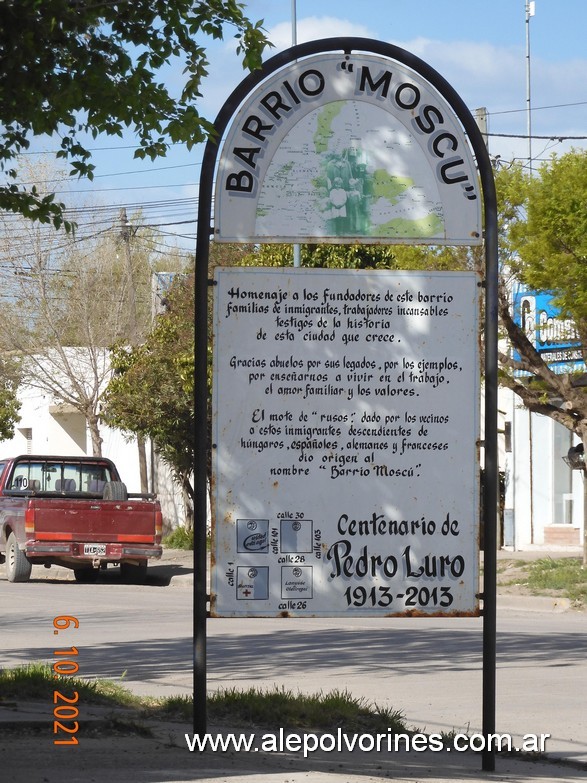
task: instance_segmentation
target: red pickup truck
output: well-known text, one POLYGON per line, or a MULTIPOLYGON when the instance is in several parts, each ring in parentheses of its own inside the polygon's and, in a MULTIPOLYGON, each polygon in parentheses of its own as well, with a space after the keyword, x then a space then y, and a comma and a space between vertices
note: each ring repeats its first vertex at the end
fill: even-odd
POLYGON ((54 564, 73 569, 76 581, 91 582, 97 580, 100 570, 111 564, 120 565, 122 577, 127 582, 140 583, 145 581, 148 559, 161 557, 162 516, 159 502, 150 494, 128 493, 113 462, 103 458, 42 456, 25 455, 0 461, 0 562, 5 561, 8 582, 24 582, 30 579, 32 564, 41 564, 48 568, 54 564))

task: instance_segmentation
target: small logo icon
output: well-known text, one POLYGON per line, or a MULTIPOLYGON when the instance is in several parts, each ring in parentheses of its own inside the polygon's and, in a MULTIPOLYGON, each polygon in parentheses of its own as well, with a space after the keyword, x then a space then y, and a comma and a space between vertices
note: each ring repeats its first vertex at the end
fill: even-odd
POLYGON ((253 535, 247 536, 243 542, 243 546, 246 551, 253 552, 261 552, 267 550, 268 542, 267 533, 254 533, 253 535))

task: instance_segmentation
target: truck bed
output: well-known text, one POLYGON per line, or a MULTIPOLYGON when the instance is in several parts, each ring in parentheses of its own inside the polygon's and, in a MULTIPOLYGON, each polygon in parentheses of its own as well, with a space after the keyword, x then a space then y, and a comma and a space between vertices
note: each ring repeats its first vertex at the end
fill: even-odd
POLYGON ((144 579, 148 559, 161 557, 162 514, 160 504, 154 495, 129 494, 113 463, 104 458, 21 455, 6 462, 0 469, 0 560, 5 559, 8 581, 28 581, 33 564, 62 565, 71 568, 79 581, 94 581, 101 570, 112 564, 118 564, 132 581, 144 579))
POLYGON ((146 500, 112 501, 63 498, 31 498, 29 502, 26 523, 26 537, 41 541, 59 540, 66 541, 153 543, 155 524, 156 502, 146 500))

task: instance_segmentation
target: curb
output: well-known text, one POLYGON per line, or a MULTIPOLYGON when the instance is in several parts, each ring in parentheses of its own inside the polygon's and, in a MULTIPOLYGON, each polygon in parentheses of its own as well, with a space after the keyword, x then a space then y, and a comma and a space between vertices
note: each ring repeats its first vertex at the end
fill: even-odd
MULTIPOLYGON (((0 724, 4 730, 36 729, 45 730, 56 720, 51 706, 43 702, 21 700, 21 701, 0 702, 0 724)), ((124 726, 128 726, 130 734, 140 733, 132 726, 141 725, 141 730, 145 730, 148 719, 143 718, 135 711, 115 706, 103 706, 95 705, 79 716, 80 728, 84 727, 88 730, 101 729, 110 730, 114 727, 120 731, 124 726)))
POLYGON ((570 600, 566 598, 547 596, 519 596, 503 593, 497 595, 497 610, 530 612, 543 613, 556 613, 561 614, 572 610, 572 605, 570 600))

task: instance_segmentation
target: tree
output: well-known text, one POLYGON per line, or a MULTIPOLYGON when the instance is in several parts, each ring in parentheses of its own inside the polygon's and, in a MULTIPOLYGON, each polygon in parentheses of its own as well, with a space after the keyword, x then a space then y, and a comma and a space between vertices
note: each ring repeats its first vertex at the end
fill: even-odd
POLYGON ((94 169, 86 139, 102 134, 120 137, 126 128, 131 129, 139 142, 134 157, 154 159, 165 154, 171 143, 186 142, 188 149, 205 138, 213 126, 198 113, 196 104, 208 66, 205 49, 197 39, 202 36, 222 39, 226 25, 236 29, 237 53, 242 56, 243 66, 252 69, 260 65, 261 54, 267 43, 260 22, 254 24, 244 14, 242 4, 232 0, 130 0, 85 3, 66 0, 7 0, 0 4, 0 164, 9 182, 0 186, 0 208, 71 230, 72 224, 64 219, 65 204, 56 202, 53 193, 41 194, 34 186, 28 189, 20 182, 15 158, 30 146, 31 136, 58 135, 61 141, 57 156, 70 162, 71 174, 92 178, 94 169), (183 69, 184 79, 177 97, 162 81, 161 71, 171 65, 183 69))
POLYGON ((20 378, 19 367, 19 362, 13 357, 9 355, 0 355, 0 441, 10 439, 14 433, 14 428, 19 419, 19 411, 20 405, 17 398, 17 390, 20 378))
POLYGON ((110 426, 118 428, 127 433, 151 439, 159 455, 169 466, 183 491, 188 511, 187 529, 192 528, 189 510, 193 507, 194 493, 191 481, 195 448, 193 437, 194 353, 193 276, 181 276, 174 284, 166 299, 168 311, 159 316, 153 329, 144 342, 133 347, 122 343, 113 348, 111 359, 114 374, 102 400, 101 418, 110 426))
MULTIPOLYGON (((131 334, 141 338, 151 325, 151 260, 149 252, 150 230, 145 229, 134 237, 130 256, 119 225, 114 225, 111 231, 83 242, 57 233, 49 226, 31 222, 22 217, 4 213, 0 218, 1 281, 4 298, 0 346, 21 358, 21 383, 49 395, 53 403, 75 411, 83 416, 89 431, 94 455, 101 455, 100 400, 111 374, 110 347, 116 342, 128 340, 131 334), (132 275, 128 268, 129 257, 132 265, 132 275), (131 297, 135 307, 129 307, 131 297)), ((43 169, 40 176, 48 176, 43 169)))
MULTIPOLYGON (((499 305, 500 318, 514 352, 500 354, 501 383, 516 393, 530 411, 548 416, 579 437, 587 455, 587 392, 585 371, 556 373, 536 348, 535 334, 528 336, 513 316, 509 282, 518 280, 537 292, 551 292, 553 304, 559 309, 558 321, 562 330, 566 329, 568 338, 577 341, 583 362, 587 361, 587 152, 574 151, 559 157, 553 156, 550 161, 542 165, 536 177, 525 176, 518 166, 498 173, 497 181, 500 198, 502 261, 504 265, 499 305)), ((584 562, 587 566, 587 532, 584 539, 584 562)), ((587 480, 584 480, 585 508, 587 513, 587 480)))
MULTIPOLYGON (((420 270, 452 270, 466 268, 472 263, 466 248, 450 247, 371 245, 354 244, 350 245, 306 244, 300 246, 300 256, 301 266, 308 268, 371 269, 420 270)), ((242 261, 243 265, 260 266, 293 266, 293 245, 275 244, 266 244, 248 252, 242 261)))

